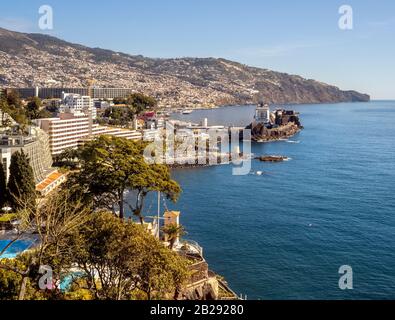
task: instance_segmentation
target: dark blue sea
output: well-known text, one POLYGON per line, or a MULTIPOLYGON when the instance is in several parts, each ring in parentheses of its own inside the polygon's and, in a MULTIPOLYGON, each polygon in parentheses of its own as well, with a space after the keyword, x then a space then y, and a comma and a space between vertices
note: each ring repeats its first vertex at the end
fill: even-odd
MULTIPOLYGON (((300 112, 304 130, 289 141, 253 144, 252 150, 256 155, 267 154, 277 154, 291 157, 291 161, 279 163, 264 163, 254 160, 252 164, 252 174, 244 176, 232 176, 232 166, 226 165, 194 169, 178 169, 173 171, 173 176, 182 186, 183 192, 177 204, 167 203, 169 207, 181 211, 181 221, 188 232, 187 238, 200 242, 211 269, 224 276, 234 291, 247 295, 248 299, 395 299, 395 101, 375 101, 368 103, 352 103, 290 106, 300 112), (339 268, 344 264, 353 268, 353 290, 342 291, 338 288, 339 268), (255 171, 264 171, 262 176, 254 175, 255 171)), ((255 106, 240 106, 204 111, 196 111, 189 115, 177 115, 177 117, 197 122, 207 116, 209 124, 248 125, 253 117, 255 106)))

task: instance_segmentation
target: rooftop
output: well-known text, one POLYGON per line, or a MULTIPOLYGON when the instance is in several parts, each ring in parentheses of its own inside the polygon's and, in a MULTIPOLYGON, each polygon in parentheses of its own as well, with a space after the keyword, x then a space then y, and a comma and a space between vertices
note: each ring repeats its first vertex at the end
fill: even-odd
POLYGON ((59 179, 65 175, 57 171, 52 173, 48 176, 41 182, 36 186, 36 190, 40 192, 41 192, 47 188, 49 186, 55 182, 59 179))

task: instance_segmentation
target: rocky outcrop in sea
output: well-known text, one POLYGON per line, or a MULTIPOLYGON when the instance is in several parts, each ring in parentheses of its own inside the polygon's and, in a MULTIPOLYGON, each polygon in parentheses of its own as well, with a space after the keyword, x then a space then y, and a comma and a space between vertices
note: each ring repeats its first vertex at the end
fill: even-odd
POLYGON ((292 110, 280 110, 280 109, 270 114, 271 122, 267 123, 259 122, 253 122, 245 128, 251 130, 251 140, 259 142, 266 142, 290 138, 302 130, 303 128, 300 121, 299 114, 292 110))

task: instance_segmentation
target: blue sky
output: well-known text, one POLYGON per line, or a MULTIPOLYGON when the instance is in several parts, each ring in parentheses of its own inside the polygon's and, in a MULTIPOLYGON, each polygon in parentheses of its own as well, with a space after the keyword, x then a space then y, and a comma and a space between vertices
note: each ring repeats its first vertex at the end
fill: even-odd
POLYGON ((48 33, 66 40, 90 46, 106 48, 133 54, 140 54, 152 57, 223 57, 251 65, 299 75, 336 85, 343 89, 354 89, 371 94, 373 99, 395 99, 395 1, 391 0, 320 0, 277 1, 251 0, 143 0, 139 1, 129 0, 78 0, 13 0, 0 2, 0 26, 21 32, 41 32, 38 27, 38 8, 43 4, 52 5, 54 12, 54 29, 48 33), (339 15, 338 10, 342 4, 352 5, 354 20, 354 30, 340 30, 338 26, 339 15))

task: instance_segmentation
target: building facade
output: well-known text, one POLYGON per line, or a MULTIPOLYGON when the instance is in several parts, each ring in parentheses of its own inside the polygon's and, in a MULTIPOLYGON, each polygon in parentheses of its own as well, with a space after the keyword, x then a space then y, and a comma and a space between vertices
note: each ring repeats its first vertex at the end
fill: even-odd
POLYGON ((7 90, 15 90, 19 94, 21 98, 25 99, 36 96, 42 99, 62 98, 62 92, 68 92, 85 96, 90 96, 94 99, 104 99, 125 98, 131 94, 137 92, 133 89, 129 88, 91 88, 93 89, 84 88, 58 87, 32 87, 28 88, 16 88, 4 89, 7 90))
POLYGON ((35 123, 44 131, 49 135, 49 141, 50 151, 52 155, 56 155, 69 148, 77 148, 79 144, 79 141, 83 139, 89 135, 89 128, 90 122, 88 117, 84 113, 80 112, 76 113, 60 113, 59 118, 47 118, 35 120, 35 123))
POLYGON ((97 118, 97 110, 94 104, 94 100, 89 96, 83 96, 79 94, 68 93, 62 92, 62 103, 59 108, 60 113, 69 112, 73 113, 76 112, 82 112, 88 115, 91 111, 92 115, 92 120, 97 118))
POLYGON ((36 127, 30 127, 28 135, 15 132, 2 133, 0 143, 0 155, 6 175, 6 179, 8 180, 10 173, 9 169, 11 162, 11 158, 14 153, 18 151, 23 151, 27 156, 33 171, 35 182, 37 184, 44 180, 45 178, 55 170, 52 166, 52 159, 50 151, 48 135, 42 130, 36 127))
POLYGON ((35 123, 49 135, 49 145, 52 156, 58 155, 63 151, 70 148, 74 149, 83 144, 86 140, 99 135, 110 135, 125 138, 129 140, 142 140, 142 135, 140 131, 102 126, 95 124, 91 124, 88 116, 81 112, 65 112, 60 114, 58 118, 48 118, 35 120, 35 123), (92 126, 90 130, 90 125, 92 126))
POLYGON ((266 124, 270 123, 270 109, 268 105, 266 104, 260 103, 256 109, 254 119, 256 124, 260 123, 262 124, 266 124))

